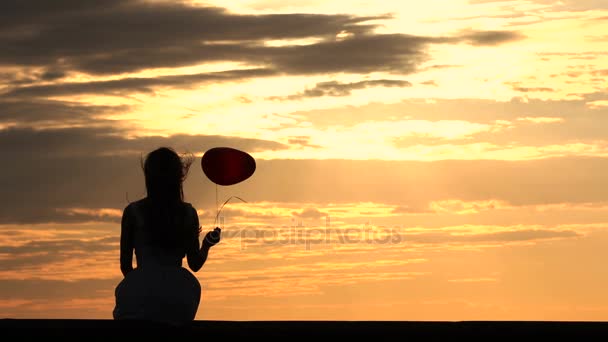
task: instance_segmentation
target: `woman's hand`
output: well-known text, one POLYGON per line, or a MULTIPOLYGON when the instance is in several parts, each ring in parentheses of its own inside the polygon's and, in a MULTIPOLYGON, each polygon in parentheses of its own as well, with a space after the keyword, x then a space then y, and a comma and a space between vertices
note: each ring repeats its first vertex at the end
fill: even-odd
POLYGON ((203 241, 203 247, 209 248, 215 245, 220 242, 221 238, 221 230, 218 226, 212 231, 207 233, 203 241))

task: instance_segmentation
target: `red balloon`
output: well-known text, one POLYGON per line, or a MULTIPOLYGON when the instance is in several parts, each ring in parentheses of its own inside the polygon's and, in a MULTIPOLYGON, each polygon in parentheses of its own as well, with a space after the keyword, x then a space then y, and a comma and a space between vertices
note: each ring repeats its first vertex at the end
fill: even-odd
POLYGON ((247 179, 255 172, 256 166, 254 158, 247 153, 233 148, 225 147, 217 147, 206 151, 201 160, 201 166, 206 176, 213 182, 217 184, 226 186, 236 184, 247 179))

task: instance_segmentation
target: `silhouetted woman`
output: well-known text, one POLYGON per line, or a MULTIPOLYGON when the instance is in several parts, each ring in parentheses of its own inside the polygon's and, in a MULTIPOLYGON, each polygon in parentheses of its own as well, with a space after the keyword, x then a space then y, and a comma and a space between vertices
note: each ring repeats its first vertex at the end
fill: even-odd
POLYGON ((175 323, 192 321, 196 314, 200 300, 201 288, 199 283, 192 273, 182 267, 182 261, 185 255, 191 271, 197 272, 205 263, 210 248, 220 241, 220 228, 206 234, 201 247, 199 243, 200 228, 197 212, 190 203, 184 202, 182 184, 186 177, 192 160, 183 159, 170 148, 163 147, 155 150, 148 154, 143 165, 147 195, 144 199, 131 203, 124 209, 121 224, 120 253, 120 268, 125 277, 116 288, 116 306, 113 313, 115 319, 133 319, 150 320, 175 323), (132 260, 135 250, 137 268, 133 269, 132 260))

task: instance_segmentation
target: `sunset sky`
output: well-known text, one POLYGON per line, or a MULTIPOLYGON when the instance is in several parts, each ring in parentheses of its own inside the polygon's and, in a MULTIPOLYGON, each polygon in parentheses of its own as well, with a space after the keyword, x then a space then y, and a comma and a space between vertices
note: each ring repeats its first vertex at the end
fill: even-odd
POLYGON ((156 147, 168 146, 197 156, 184 187, 185 199, 197 208, 204 232, 213 229, 217 189, 202 173, 199 156, 212 147, 229 146, 248 152, 257 160, 257 173, 241 184, 217 188, 220 202, 237 195, 248 202, 232 201, 224 208, 223 241, 212 249, 207 263, 196 275, 204 288, 197 319, 253 320, 608 320, 608 0, 455 0, 389 1, 329 0, 141 1, 3 0, 0 11, 0 318, 112 318, 115 287, 122 278, 119 266, 120 219, 125 205, 146 195, 140 159, 156 147))

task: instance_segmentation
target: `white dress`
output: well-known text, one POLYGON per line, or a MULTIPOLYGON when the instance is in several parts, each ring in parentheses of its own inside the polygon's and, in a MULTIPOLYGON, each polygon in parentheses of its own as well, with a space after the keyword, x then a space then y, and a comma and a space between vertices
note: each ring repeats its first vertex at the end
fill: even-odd
POLYGON ((141 211, 141 202, 135 202, 131 204, 135 219, 135 249, 137 260, 137 268, 130 272, 126 276, 117 286, 115 292, 116 303, 113 313, 114 319, 126 319, 147 320, 171 323, 180 323, 194 320, 199 305, 201 294, 201 286, 196 277, 188 270, 181 266, 184 254, 176 253, 167 253, 157 247, 143 244, 141 234, 145 234, 143 227, 143 215, 141 211))

